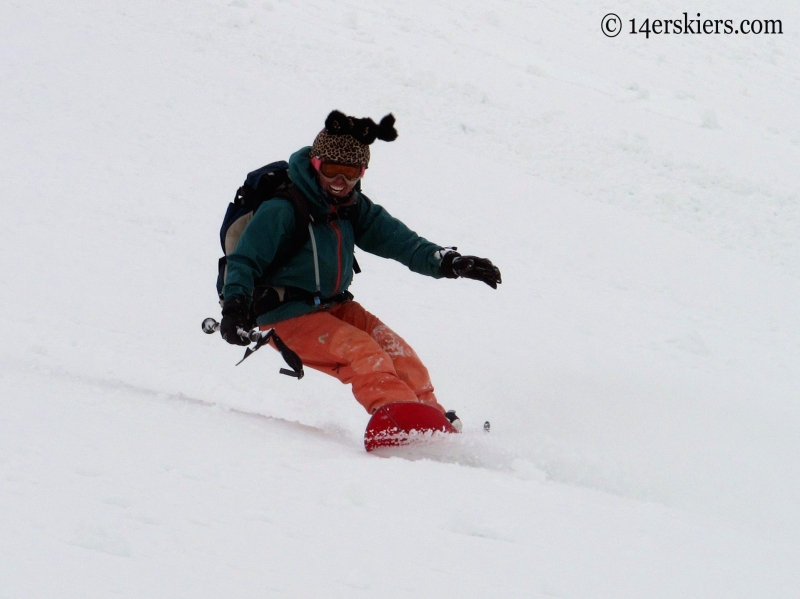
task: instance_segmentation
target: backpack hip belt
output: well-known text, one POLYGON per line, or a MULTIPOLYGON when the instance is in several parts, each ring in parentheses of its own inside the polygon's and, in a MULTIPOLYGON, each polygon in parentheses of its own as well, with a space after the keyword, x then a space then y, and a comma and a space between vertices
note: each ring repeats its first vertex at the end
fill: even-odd
POLYGON ((319 298, 316 293, 295 287, 271 286, 263 285, 255 288, 253 293, 252 312, 256 317, 276 309, 289 302, 298 301, 313 305, 317 305, 324 308, 351 300, 355 297, 348 290, 328 298, 319 298))

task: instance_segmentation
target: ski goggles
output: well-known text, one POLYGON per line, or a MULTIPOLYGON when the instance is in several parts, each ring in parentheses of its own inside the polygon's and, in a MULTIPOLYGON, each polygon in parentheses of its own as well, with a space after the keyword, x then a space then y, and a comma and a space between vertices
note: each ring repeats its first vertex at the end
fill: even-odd
POLYGON ((316 170, 328 178, 334 178, 340 175, 350 181, 354 181, 360 178, 364 175, 366 168, 360 165, 349 165, 326 162, 317 157, 313 157, 312 163, 316 170))

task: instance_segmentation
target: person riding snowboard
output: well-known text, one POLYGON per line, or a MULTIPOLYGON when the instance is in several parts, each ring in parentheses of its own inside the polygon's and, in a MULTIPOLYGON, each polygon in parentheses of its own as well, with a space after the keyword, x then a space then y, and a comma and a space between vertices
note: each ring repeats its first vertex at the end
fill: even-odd
POLYGON ((396 333, 358 303, 348 291, 354 270, 354 246, 376 255, 398 261, 415 272, 436 278, 468 278, 482 281, 495 289, 501 281, 501 272, 487 259, 463 255, 425 240, 360 192, 360 181, 370 163, 370 145, 377 139, 388 141, 396 140, 395 119, 390 113, 377 124, 371 118, 358 119, 333 110, 311 146, 300 149, 289 159, 289 173, 294 193, 304 196, 309 211, 308 241, 290 257, 281 255, 298 225, 296 209, 290 201, 265 201, 257 210, 232 253, 228 255, 223 289, 221 335, 229 344, 249 345, 237 330, 253 327, 253 317, 262 331, 271 328, 310 367, 338 378, 342 383, 351 384, 355 399, 371 414, 385 404, 396 402, 420 402, 437 408, 460 429, 455 412, 446 412, 437 400, 429 373, 413 349, 396 333))

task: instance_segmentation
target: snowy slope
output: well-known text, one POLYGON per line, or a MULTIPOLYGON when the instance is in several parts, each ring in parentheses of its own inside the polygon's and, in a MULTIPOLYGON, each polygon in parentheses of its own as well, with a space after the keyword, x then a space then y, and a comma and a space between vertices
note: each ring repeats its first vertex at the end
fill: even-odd
POLYGON ((798 444, 800 374, 800 203, 797 168, 800 149, 798 7, 728 1, 708 18, 782 18, 786 34, 772 37, 603 37, 599 19, 612 9, 624 18, 678 18, 687 7, 671 2, 548 5, 540 2, 236 2, 0 3, 0 192, 5 210, 0 226, 0 300, 7 313, 0 362, 0 597, 394 596, 727 597, 797 596, 800 535, 798 444), (199 332, 201 318, 218 313, 213 287, 217 230, 224 206, 247 171, 310 143, 331 108, 376 117, 395 112, 400 139, 376 146, 365 186, 368 194, 427 238, 496 260, 505 279, 498 292, 469 281, 432 281, 365 254, 353 289, 359 300, 407 338, 429 366, 441 401, 459 411, 468 428, 464 437, 401 459, 366 456, 360 446, 366 416, 343 386, 315 372, 299 383, 277 375, 278 357, 262 352, 234 370, 241 352, 199 332), (489 438, 479 430, 485 418, 494 424, 489 438))

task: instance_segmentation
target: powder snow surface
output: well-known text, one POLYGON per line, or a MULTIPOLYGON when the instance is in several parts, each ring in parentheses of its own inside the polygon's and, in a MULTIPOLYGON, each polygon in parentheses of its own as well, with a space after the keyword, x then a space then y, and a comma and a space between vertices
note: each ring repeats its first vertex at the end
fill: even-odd
POLYGON ((0 598, 350 597, 779 598, 800 595, 800 161, 800 5, 730 0, 707 8, 666 0, 632 3, 444 0, 254 1, 1 2, 0 10, 0 300, 4 316, 0 353, 0 598), (367 455, 361 443, 367 416, 338 381, 312 371, 300 382, 279 375, 280 357, 266 348, 235 368, 242 351, 200 332, 201 319, 219 315, 214 289, 218 228, 224 209, 247 172, 309 144, 332 108, 359 116, 397 116, 398 141, 375 144, 365 192, 428 239, 495 260, 505 280, 497 292, 477 282, 426 279, 388 261, 357 252, 363 271, 352 286, 358 300, 406 339, 429 367, 441 402, 461 414, 465 434, 406 451, 367 455), (704 19, 782 19, 781 36, 603 36, 601 17, 612 10, 627 19, 676 19, 702 8, 704 19))

